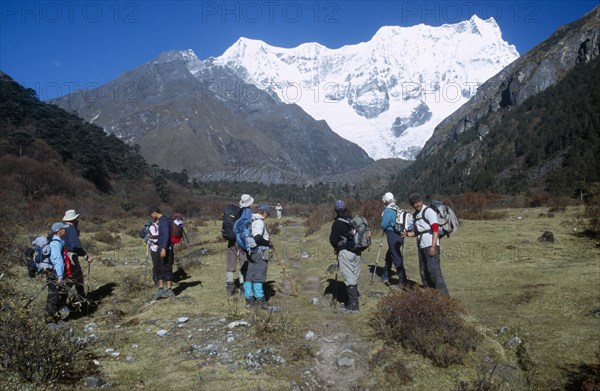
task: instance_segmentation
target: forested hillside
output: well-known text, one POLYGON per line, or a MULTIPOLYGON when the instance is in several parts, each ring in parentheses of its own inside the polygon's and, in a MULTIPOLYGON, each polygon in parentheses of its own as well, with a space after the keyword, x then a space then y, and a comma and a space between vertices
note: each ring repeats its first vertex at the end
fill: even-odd
POLYGON ((0 152, 2 156, 9 154, 33 157, 39 160, 48 161, 35 150, 39 143, 34 140, 39 137, 61 157, 63 162, 72 165, 79 174, 93 183, 100 191, 107 192, 111 190, 110 177, 140 178, 147 166, 144 160, 138 152, 138 148, 126 145, 114 136, 108 135, 98 126, 85 122, 80 118, 63 110, 56 106, 40 102, 32 89, 25 89, 5 74, 0 74, 0 152))

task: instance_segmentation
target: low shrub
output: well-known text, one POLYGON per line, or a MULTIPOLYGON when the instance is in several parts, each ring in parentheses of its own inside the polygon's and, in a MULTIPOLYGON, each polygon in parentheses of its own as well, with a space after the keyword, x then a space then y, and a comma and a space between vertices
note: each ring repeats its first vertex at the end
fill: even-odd
POLYGON ((588 219, 588 229, 593 236, 600 237, 600 183, 595 183, 591 185, 588 191, 588 201, 585 208, 585 214, 588 219))
POLYGON ((129 298, 131 295, 145 291, 147 287, 147 283, 146 279, 149 278, 143 274, 145 273, 137 273, 133 274, 126 274, 122 277, 121 286, 129 298))
POLYGON ((389 343, 400 343, 406 348, 431 359, 436 366, 445 367, 451 364, 461 364, 469 352, 475 349, 482 337, 472 328, 465 325, 462 317, 464 310, 457 300, 442 295, 435 289, 416 289, 405 292, 395 293, 382 298, 374 313, 370 323, 378 335, 389 343))
POLYGON ((286 312, 260 311, 255 311, 254 314, 253 324, 255 325, 255 335, 260 340, 268 343, 283 344, 295 339, 299 339, 297 327, 293 318, 286 312))
POLYGON ((596 391, 600 390, 600 345, 596 353, 596 358, 595 362, 587 364, 582 364, 578 366, 573 366, 567 369, 567 378, 568 380, 565 386, 565 390, 572 391, 596 391))
POLYGON ((45 324, 44 319, 32 311, 16 306, 12 307, 4 306, 4 310, 0 316, 0 368, 4 375, 0 377, 0 384, 4 387, 11 387, 11 381, 18 384, 27 383, 42 386, 47 386, 51 384, 73 384, 94 371, 94 366, 87 352, 88 341, 84 338, 73 335, 72 329, 68 327, 52 328, 45 324))
POLYGON ((19 247, 15 242, 12 235, 7 234, 4 230, 0 229, 0 258, 3 262, 0 262, 0 274, 6 274, 12 271, 13 266, 23 266, 21 271, 25 271, 25 267, 26 263, 25 258, 25 246, 19 247))
POLYGON ((121 240, 119 235, 114 235, 108 231, 104 230, 97 233, 92 236, 92 239, 98 242, 104 243, 113 246, 115 246, 121 243, 121 240))
POLYGON ((500 210, 494 210, 500 206, 502 198, 500 194, 487 192, 483 193, 471 192, 461 194, 449 197, 445 202, 452 207, 455 212, 460 219, 475 220, 488 220, 501 219, 506 217, 508 212, 500 210))
POLYGON ((305 235, 308 236, 316 232, 327 222, 331 223, 335 217, 335 213, 331 205, 320 204, 322 205, 316 205, 310 209, 306 218, 303 225, 305 229, 305 235))

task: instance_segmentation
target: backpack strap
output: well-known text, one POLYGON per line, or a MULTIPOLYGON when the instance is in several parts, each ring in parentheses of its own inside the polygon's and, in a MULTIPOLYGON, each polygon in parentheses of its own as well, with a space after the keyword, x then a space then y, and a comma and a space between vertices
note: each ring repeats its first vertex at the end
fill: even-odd
POLYGON ((430 209, 430 207, 426 206, 422 209, 421 217, 419 218, 416 217, 418 213, 416 211, 414 215, 413 214, 414 224, 414 231, 416 235, 421 235, 425 233, 428 233, 433 234, 429 220, 426 218, 425 213, 427 209, 430 209), (421 220, 425 221, 430 228, 427 230, 423 231, 419 231, 417 227, 417 220, 421 220))
POLYGON ((349 225, 351 225, 350 221, 346 219, 339 217, 338 216, 337 220, 341 221, 349 225))

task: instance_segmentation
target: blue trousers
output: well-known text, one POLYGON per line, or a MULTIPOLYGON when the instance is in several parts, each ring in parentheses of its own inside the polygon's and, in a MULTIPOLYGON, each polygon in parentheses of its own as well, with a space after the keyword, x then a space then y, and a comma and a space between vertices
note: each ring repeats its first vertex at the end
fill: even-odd
POLYGON ((385 265, 382 276, 382 280, 389 280, 389 276, 392 271, 392 265, 396 267, 396 272, 399 278, 401 285, 407 285, 407 279, 404 264, 403 251, 404 239, 397 233, 392 230, 386 231, 388 248, 385 259, 385 265))

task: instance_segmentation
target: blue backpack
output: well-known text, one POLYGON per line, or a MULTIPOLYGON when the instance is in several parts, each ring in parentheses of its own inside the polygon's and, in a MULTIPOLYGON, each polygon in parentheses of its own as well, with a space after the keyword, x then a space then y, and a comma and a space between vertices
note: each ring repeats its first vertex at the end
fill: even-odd
POLYGON ((50 260, 50 241, 58 241, 55 239, 50 240, 45 236, 38 236, 32 243, 32 247, 26 250, 26 254, 28 262, 27 265, 29 277, 33 278, 42 273, 48 270, 52 270, 53 266, 50 260))
POLYGON ((257 247, 256 243, 252 235, 251 230, 252 220, 242 217, 235 221, 233 227, 233 231, 235 235, 237 245, 241 248, 250 253, 257 247))

